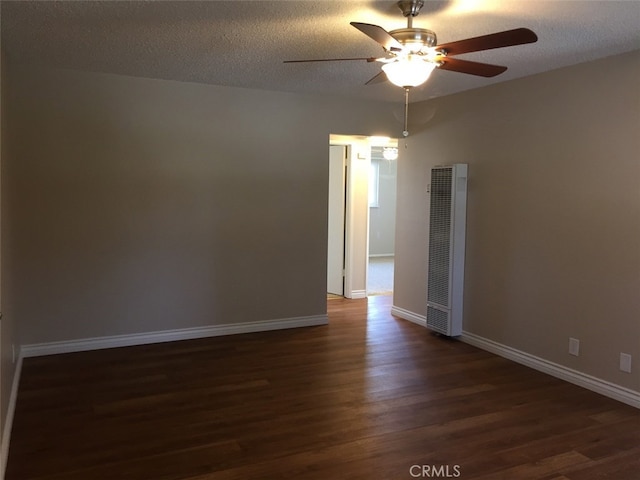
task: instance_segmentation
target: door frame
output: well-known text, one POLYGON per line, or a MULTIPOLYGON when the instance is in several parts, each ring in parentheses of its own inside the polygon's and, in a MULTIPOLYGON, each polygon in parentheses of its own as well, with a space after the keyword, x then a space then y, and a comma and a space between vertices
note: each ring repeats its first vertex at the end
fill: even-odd
POLYGON ((345 289, 347 230, 346 226, 347 214, 347 199, 348 169, 347 162, 350 146, 331 143, 329 159, 329 183, 328 234, 327 275, 327 290, 329 294, 345 296, 345 289), (334 152, 334 148, 339 149, 340 159, 334 152), (338 277, 340 286, 338 287, 338 277))
POLYGON ((368 190, 370 159, 370 145, 368 136, 338 135, 331 134, 329 144, 347 146, 346 173, 345 230, 345 250, 344 297, 352 299, 367 298, 366 286, 368 265, 369 233, 369 217, 368 190))

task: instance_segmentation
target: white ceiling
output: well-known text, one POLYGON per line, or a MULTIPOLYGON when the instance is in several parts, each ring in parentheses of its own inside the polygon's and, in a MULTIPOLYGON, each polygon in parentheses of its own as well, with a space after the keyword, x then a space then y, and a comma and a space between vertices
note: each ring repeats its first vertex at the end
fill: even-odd
MULTIPOLYGON (((406 27, 406 21, 394 1, 268 1, 8 1, 2 0, 2 45, 10 61, 108 73, 280 91, 346 95, 353 97, 402 102, 403 91, 387 82, 367 86, 363 84, 379 72, 380 64, 362 61, 283 64, 282 60, 382 56, 382 47, 348 23, 352 21, 377 24, 388 30, 406 27)), ((426 84, 413 90, 411 100, 416 101, 449 94, 633 50, 640 49, 640 2, 633 0, 620 1, 572 0, 427 0, 413 26, 435 30, 441 43, 527 26, 538 34, 538 43, 464 55, 459 58, 508 66, 507 73, 490 79, 437 69, 426 84)))

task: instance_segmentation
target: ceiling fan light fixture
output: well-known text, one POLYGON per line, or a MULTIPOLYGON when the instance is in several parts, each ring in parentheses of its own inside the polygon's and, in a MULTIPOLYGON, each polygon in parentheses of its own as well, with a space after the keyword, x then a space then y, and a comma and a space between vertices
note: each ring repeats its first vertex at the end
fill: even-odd
POLYGON ((429 77, 431 73, 436 67, 436 63, 431 62, 415 55, 409 55, 404 58, 400 58, 396 61, 382 65, 382 68, 390 82, 398 86, 405 88, 415 87, 424 83, 429 77))

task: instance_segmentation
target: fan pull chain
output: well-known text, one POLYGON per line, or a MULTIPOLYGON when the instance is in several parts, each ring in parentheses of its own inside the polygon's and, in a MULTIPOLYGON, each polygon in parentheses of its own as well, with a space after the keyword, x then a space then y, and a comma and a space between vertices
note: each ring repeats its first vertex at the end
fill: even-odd
POLYGON ((405 138, 409 135, 408 128, 408 118, 409 96, 409 88, 405 87, 405 95, 404 116, 404 129, 402 133, 405 138))

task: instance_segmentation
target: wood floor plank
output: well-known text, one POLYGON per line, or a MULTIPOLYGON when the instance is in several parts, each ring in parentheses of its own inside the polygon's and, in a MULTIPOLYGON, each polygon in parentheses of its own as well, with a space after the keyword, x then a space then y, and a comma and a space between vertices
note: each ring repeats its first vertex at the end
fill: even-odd
POLYGON ((462 343, 433 335, 420 326, 390 316, 391 297, 380 296, 362 300, 328 299, 329 325, 24 359, 6 475, 6 480, 268 480, 285 479, 330 480, 336 479, 397 480, 416 478, 417 469, 427 468, 436 473, 457 473, 460 479, 589 480, 600 478, 640 480, 640 411, 636 409, 462 343))

